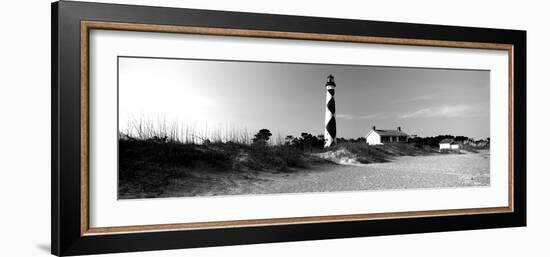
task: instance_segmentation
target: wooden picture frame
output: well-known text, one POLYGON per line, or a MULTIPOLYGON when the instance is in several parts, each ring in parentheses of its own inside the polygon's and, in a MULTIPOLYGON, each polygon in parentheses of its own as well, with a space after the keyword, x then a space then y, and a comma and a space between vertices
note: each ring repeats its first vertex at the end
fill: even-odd
POLYGON ((526 31, 367 21, 200 10, 60 1, 52 4, 52 238, 52 255, 72 255, 246 244, 415 233, 526 226, 526 31), (90 227, 89 222, 89 100, 89 32, 94 29, 128 31, 173 33, 262 38, 275 38, 320 41, 365 43, 480 49, 497 49, 508 51, 508 90, 509 96, 508 122, 509 126, 508 173, 508 206, 500 207, 357 214, 198 222, 105 227, 90 227))

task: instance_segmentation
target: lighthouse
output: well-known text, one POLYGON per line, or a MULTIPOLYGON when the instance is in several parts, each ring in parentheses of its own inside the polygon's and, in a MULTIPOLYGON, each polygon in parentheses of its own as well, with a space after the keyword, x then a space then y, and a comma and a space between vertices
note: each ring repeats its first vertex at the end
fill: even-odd
POLYGON ((331 75, 329 75, 325 86, 327 91, 326 96, 326 102, 325 125, 325 147, 333 146, 336 142, 336 130, 335 107, 335 100, 334 98, 336 85, 334 81, 334 77, 331 75))

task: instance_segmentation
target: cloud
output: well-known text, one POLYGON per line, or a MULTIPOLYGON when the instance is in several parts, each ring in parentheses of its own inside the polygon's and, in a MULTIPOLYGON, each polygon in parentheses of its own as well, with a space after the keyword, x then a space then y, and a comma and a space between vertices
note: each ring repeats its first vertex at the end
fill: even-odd
POLYGON ((391 101, 391 103, 396 104, 410 103, 412 102, 425 101, 434 99, 439 95, 435 94, 431 94, 429 95, 424 95, 415 97, 411 97, 402 99, 398 99, 391 101))
POLYGON ((437 107, 431 107, 418 110, 414 112, 401 115, 400 118, 434 118, 438 117, 449 118, 466 117, 470 117, 475 116, 474 108, 472 106, 464 105, 444 105, 437 107))
POLYGON ((370 119, 379 117, 379 115, 374 114, 366 115, 362 115, 344 114, 336 114, 336 117, 342 119, 370 119))

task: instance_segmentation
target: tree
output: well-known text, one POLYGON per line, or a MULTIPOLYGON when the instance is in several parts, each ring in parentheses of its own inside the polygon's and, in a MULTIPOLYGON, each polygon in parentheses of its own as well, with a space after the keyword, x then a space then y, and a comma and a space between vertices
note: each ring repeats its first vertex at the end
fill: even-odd
POLYGON ((310 152, 312 148, 312 145, 314 142, 315 137, 311 134, 306 132, 302 132, 301 135, 302 150, 305 151, 307 148, 310 152))
POLYGON ((464 136, 457 136, 453 139, 456 141, 461 142, 468 140, 468 137, 464 136))
POLYGON ((325 139, 324 134, 321 134, 317 135, 317 136, 315 140, 314 147, 320 149, 322 149, 323 148, 325 143, 325 139))
POLYGON ((272 133, 267 129, 260 129, 258 133, 254 135, 253 142, 253 144, 266 145, 272 135, 272 133))
POLYGON ((287 135, 285 138, 285 145, 287 145, 287 146, 292 144, 294 140, 295 139, 293 135, 287 135))

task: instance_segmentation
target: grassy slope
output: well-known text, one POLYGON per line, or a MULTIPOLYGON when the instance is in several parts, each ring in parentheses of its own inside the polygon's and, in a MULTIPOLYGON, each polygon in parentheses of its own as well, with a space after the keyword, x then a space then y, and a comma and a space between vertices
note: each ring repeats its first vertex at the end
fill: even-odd
POLYGON ((119 144, 119 190, 122 195, 131 191, 157 193, 176 179, 185 179, 191 171, 231 172, 266 171, 287 172, 297 169, 305 169, 317 163, 326 163, 327 161, 304 153, 293 147, 287 146, 256 146, 232 143, 214 143, 201 145, 170 142, 159 140, 148 140, 120 139, 119 144))
POLYGON ((368 145, 364 143, 340 143, 325 150, 326 151, 333 152, 340 151, 339 157, 342 158, 346 157, 355 159, 357 162, 366 164, 371 163, 386 162, 398 156, 413 156, 439 153, 436 149, 429 146, 423 146, 415 144, 409 144, 399 143, 380 145, 368 145))

